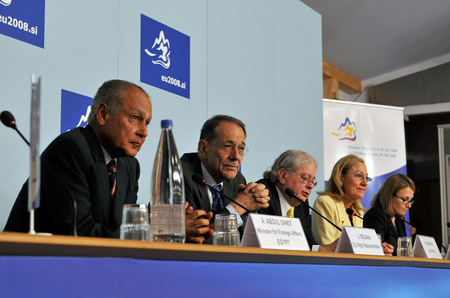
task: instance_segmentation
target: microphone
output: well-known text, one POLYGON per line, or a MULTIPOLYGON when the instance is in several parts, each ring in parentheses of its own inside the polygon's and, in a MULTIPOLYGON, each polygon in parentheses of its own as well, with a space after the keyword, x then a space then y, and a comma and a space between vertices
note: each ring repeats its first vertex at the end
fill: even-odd
MULTIPOLYGON (((11 112, 7 111, 3 111, 0 115, 1 121, 4 125, 13 129, 18 133, 28 146, 30 146, 30 143, 22 134, 17 128, 15 118, 11 112)), ((73 200, 73 210, 74 208, 73 216, 74 220, 73 225, 73 235, 77 237, 77 204, 75 198, 69 188, 66 189, 71 193, 73 200)), ((62 185, 66 185, 61 179, 46 162, 41 156, 41 159, 46 167, 53 175, 62 185)))
MULTIPOLYGON (((196 173, 192 175, 192 180, 196 183, 200 185, 204 185, 208 187, 208 188, 212 188, 213 186, 207 184, 205 179, 200 175, 197 173, 196 173)), ((223 194, 220 196, 234 203, 244 209, 248 212, 253 212, 251 211, 239 203, 232 199, 228 197, 223 194)), ((216 191, 215 189, 212 191, 216 191)))
POLYGON ((11 112, 7 111, 3 111, 0 115, 1 121, 4 125, 11 128, 15 130, 27 144, 29 147, 30 145, 30 144, 28 140, 26 140, 26 139, 18 129, 16 125, 15 117, 13 116, 11 112))
POLYGON ((357 214, 356 213, 353 209, 349 208, 348 209, 347 207, 346 212, 349 216, 355 216, 363 220, 363 217, 362 217, 357 214))
POLYGON ((400 220, 406 223, 411 226, 412 226, 409 222, 404 219, 404 217, 398 214, 395 214, 395 217, 400 220))
MULTIPOLYGON (((306 206, 324 219, 332 225, 337 229, 342 232, 342 229, 340 228, 313 208, 307 204, 306 205, 306 206)), ((287 188, 285 191, 286 195, 287 195, 292 198, 294 198, 298 200, 302 203, 304 203, 296 194, 294 190, 290 188, 287 188)))

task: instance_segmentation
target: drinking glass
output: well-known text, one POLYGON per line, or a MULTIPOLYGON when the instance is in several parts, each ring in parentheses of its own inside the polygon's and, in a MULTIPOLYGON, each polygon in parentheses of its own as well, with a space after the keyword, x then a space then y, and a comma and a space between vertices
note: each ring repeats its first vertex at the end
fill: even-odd
POLYGON ((379 241, 381 245, 383 244, 381 234, 376 234, 379 241))
POLYGON ((150 230, 148 210, 145 204, 126 204, 123 206, 122 223, 120 229, 120 239, 140 240, 145 241, 150 241, 150 230))
POLYGON ((215 217, 215 226, 213 236, 213 245, 236 246, 240 246, 240 235, 237 226, 237 222, 236 215, 232 214, 228 215, 223 215, 217 214, 215 217))
POLYGON ((397 247, 397 256, 413 257, 412 238, 410 237, 400 237, 398 238, 397 247))

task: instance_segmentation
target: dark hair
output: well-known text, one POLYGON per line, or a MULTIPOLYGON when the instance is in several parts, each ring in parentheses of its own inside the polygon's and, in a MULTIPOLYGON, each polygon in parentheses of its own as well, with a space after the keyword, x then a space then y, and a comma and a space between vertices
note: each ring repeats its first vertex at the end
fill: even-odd
POLYGON ((216 129, 219 125, 220 123, 225 122, 235 123, 236 124, 242 128, 245 135, 246 137, 246 133, 245 124, 241 121, 231 116, 225 115, 216 115, 205 122, 201 130, 201 132, 200 139, 207 140, 205 141, 210 142, 216 138, 217 134, 216 129))
POLYGON ((371 206, 374 207, 376 206, 382 208, 385 213, 389 216, 394 216, 395 214, 394 210, 392 206, 391 202, 394 196, 400 190, 406 187, 410 187, 415 193, 415 185, 413 181, 407 176, 401 173, 397 173, 390 176, 386 180, 375 195, 371 203, 371 206))
POLYGON ((121 105, 122 101, 122 96, 124 92, 130 88, 137 88, 143 92, 148 96, 148 94, 139 86, 135 84, 128 81, 122 80, 111 80, 103 83, 101 87, 98 90, 94 98, 93 102, 91 106, 91 111, 88 118, 88 123, 92 125, 93 124, 97 123, 96 112, 101 103, 106 103, 108 107, 112 114, 117 114, 121 105))

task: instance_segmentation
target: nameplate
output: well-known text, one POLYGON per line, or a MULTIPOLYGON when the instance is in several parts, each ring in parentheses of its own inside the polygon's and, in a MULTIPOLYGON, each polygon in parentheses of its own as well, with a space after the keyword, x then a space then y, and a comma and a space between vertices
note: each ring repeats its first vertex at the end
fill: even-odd
POLYGON ((430 258, 437 259, 442 259, 442 256, 434 238, 429 236, 419 235, 417 235, 416 238, 414 245, 413 252, 414 250, 414 257, 430 258))
POLYGON ((251 213, 248 218, 241 243, 241 246, 250 247, 256 247, 272 249, 298 250, 309 251, 309 246, 299 218, 293 218, 277 216, 265 215, 251 213))
POLYGON ((374 229, 344 226, 340 237, 337 245, 336 252, 347 253, 361 254, 370 255, 384 255, 383 249, 374 229))

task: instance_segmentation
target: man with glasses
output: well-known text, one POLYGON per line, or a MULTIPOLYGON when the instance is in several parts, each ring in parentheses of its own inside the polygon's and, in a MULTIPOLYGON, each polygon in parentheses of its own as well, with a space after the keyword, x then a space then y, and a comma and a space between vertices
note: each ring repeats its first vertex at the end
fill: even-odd
POLYGON ((230 116, 222 115, 217 115, 205 122, 202 128, 197 152, 184 154, 181 158, 185 180, 185 190, 186 200, 189 204, 186 221, 186 233, 187 241, 202 243, 211 236, 211 230, 209 224, 215 214, 236 214, 241 233, 243 230, 248 210, 255 211, 269 206, 268 191, 264 185, 251 182, 247 184, 245 178, 239 171, 243 157, 247 150, 245 141, 246 135, 244 122, 230 116), (194 174, 201 176, 210 187, 199 184, 192 179, 194 174), (227 198, 232 198, 236 202, 231 202, 227 198))
POLYGON ((269 195, 271 199, 269 203, 269 207, 265 209, 261 209, 258 213, 299 218, 307 239, 310 246, 317 244, 312 234, 311 227, 311 217, 308 206, 308 198, 314 188, 317 184, 316 178, 317 164, 316 160, 309 154, 303 151, 297 150, 287 150, 280 155, 275 161, 270 171, 266 171, 263 176, 264 178, 258 181, 266 186, 269 190, 269 195), (303 202, 303 203, 294 198, 289 197, 285 194, 286 188, 291 188, 303 202))

